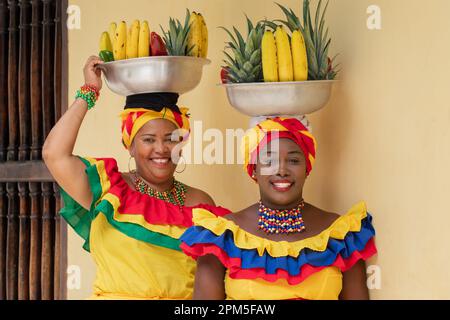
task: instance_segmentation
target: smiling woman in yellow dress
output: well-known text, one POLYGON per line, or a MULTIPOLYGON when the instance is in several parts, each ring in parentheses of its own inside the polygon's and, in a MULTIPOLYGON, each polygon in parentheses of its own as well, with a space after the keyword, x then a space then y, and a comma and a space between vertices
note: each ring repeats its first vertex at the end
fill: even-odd
POLYGON ((140 95, 127 97, 126 107, 122 115, 122 142, 136 162, 136 171, 120 173, 114 158, 93 158, 74 156, 73 151, 79 129, 88 110, 93 107, 102 87, 101 72, 95 65, 103 63, 98 57, 91 56, 84 67, 85 85, 78 91, 76 100, 51 131, 45 142, 43 154, 46 165, 61 188, 65 206, 60 213, 85 241, 84 248, 90 252, 97 266, 93 298, 104 299, 186 299, 192 298, 195 268, 195 262, 181 252, 179 236, 192 224, 192 208, 204 208, 222 216, 229 211, 216 206, 210 196, 204 192, 175 180, 174 175, 177 165, 172 160, 172 151, 179 141, 172 141, 171 137, 173 130, 182 129, 189 133, 189 121, 187 109, 176 106, 178 95, 165 93, 140 95))
POLYGON ((196 259, 198 264, 193 299, 309 299, 369 299, 366 283, 366 270, 364 261, 376 253, 374 240, 375 232, 364 202, 354 205, 347 213, 340 215, 322 210, 303 200, 303 186, 312 168, 316 154, 316 142, 310 131, 298 118, 268 118, 250 130, 244 138, 245 166, 247 173, 258 183, 261 200, 247 208, 223 217, 218 217, 206 209, 194 209, 194 226, 188 229, 181 238, 183 251, 196 259))

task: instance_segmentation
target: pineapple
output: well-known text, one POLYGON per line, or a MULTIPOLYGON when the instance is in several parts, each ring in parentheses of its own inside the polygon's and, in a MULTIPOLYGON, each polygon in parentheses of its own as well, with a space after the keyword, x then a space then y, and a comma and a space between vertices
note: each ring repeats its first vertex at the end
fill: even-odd
POLYGON ((167 32, 160 26, 163 33, 163 39, 166 45, 167 51, 170 56, 185 56, 189 55, 192 50, 194 46, 188 47, 188 38, 191 26, 189 22, 191 14, 187 8, 186 15, 184 25, 177 19, 170 18, 169 23, 169 29, 167 32))
MULTIPOLYGON (((309 68, 308 75, 308 80, 333 80, 337 75, 338 71, 335 70, 332 65, 337 55, 333 59, 329 59, 328 54, 331 41, 328 35, 328 27, 324 33, 325 22, 324 18, 328 5, 328 0, 323 11, 321 10, 322 0, 319 0, 316 10, 314 25, 312 24, 310 9, 310 0, 303 0, 303 26, 299 18, 293 11, 277 3, 285 15, 287 20, 275 20, 285 25, 293 32, 296 30, 300 30, 304 37, 306 44, 309 68)), ((276 28, 276 24, 269 22, 269 23, 272 28, 276 28)))
POLYGON ((227 32, 231 39, 231 41, 227 43, 227 47, 224 49, 230 49, 233 54, 233 56, 224 50, 226 57, 224 61, 227 65, 223 68, 226 68, 228 72, 228 82, 235 83, 242 83, 259 82, 263 81, 261 45, 265 29, 265 25, 263 22, 259 22, 254 26, 248 17, 247 18, 248 33, 246 42, 240 32, 234 27, 233 28, 236 38, 227 28, 220 27, 227 32))

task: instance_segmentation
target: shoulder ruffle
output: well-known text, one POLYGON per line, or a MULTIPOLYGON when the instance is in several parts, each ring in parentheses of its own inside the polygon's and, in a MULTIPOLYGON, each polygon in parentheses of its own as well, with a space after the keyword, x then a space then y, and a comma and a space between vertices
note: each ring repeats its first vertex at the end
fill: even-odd
POLYGON ((194 225, 203 227, 205 229, 210 231, 216 235, 220 235, 224 233, 228 230, 232 232, 235 244, 242 249, 256 249, 261 256, 264 252, 268 252, 272 257, 279 257, 288 256, 297 257, 300 251, 306 248, 316 251, 324 251, 327 247, 330 238, 341 240, 350 232, 357 232, 361 230, 361 223, 367 216, 366 206, 364 202, 360 202, 354 206, 345 214, 341 216, 329 227, 316 236, 294 242, 278 241, 273 241, 256 236, 242 229, 233 222, 225 218, 216 216, 213 212, 203 209, 193 209, 194 215, 193 219, 194 225))
POLYGON ((104 214, 110 224, 123 233, 135 239, 176 250, 180 250, 180 243, 179 239, 187 227, 192 226, 192 209, 201 208, 218 215, 227 215, 230 211, 224 208, 201 204, 195 207, 180 207, 155 198, 144 195, 130 188, 118 170, 116 159, 110 158, 80 158, 86 166, 86 171, 93 196, 93 200, 89 211, 84 209, 62 190, 65 206, 60 213, 85 241, 84 248, 89 251, 89 238, 90 222, 100 213, 104 214))
POLYGON ((262 278, 268 281, 275 281, 280 278, 284 278, 291 284, 298 284, 312 274, 317 272, 326 267, 334 266, 344 272, 350 268, 360 259, 366 260, 377 252, 374 240, 375 231, 372 225, 372 216, 366 212, 365 203, 359 203, 338 219, 328 228, 316 236, 295 242, 278 242, 265 239, 249 233, 238 226, 233 222, 224 218, 216 217, 204 210, 194 209, 194 226, 188 229, 181 238, 183 252, 195 258, 208 254, 214 254, 229 269, 230 277, 235 278, 262 278))

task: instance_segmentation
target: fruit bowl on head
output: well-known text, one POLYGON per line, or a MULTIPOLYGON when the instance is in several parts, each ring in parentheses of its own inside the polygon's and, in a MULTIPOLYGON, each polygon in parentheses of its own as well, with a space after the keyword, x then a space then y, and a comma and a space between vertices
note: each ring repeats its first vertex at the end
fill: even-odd
POLYGON ((314 81, 276 82, 235 83, 221 84, 226 90, 229 102, 235 109, 244 114, 253 117, 259 116, 280 115, 306 115, 317 111, 325 107, 330 98, 332 86, 337 80, 316 80, 314 81))
POLYGON ((98 65, 98 68, 102 70, 104 75, 105 81, 110 90, 119 95, 126 96, 145 93, 160 92, 170 92, 177 93, 181 95, 194 89, 200 82, 202 75, 203 67, 211 63, 211 61, 205 58, 185 56, 154 56, 150 57, 138 58, 108 62, 98 65))

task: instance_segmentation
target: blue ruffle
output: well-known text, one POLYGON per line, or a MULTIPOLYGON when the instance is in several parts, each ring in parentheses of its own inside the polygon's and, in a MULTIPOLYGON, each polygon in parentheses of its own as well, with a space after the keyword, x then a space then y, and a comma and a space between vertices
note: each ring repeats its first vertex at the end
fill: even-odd
POLYGON ((276 274, 277 269, 282 269, 288 272, 290 276, 295 276, 299 275, 303 265, 308 264, 317 267, 327 266, 333 264, 339 254, 344 259, 348 258, 356 251, 362 251, 370 239, 375 236, 375 231, 372 224, 372 216, 368 214, 361 222, 361 230, 358 232, 350 232, 341 240, 330 238, 328 242, 326 250, 322 252, 317 252, 307 248, 301 250, 298 257, 272 257, 266 251, 261 257, 256 249, 243 249, 239 248, 234 244, 233 233, 229 230, 218 236, 209 230, 199 226, 194 226, 187 229, 180 239, 180 240, 190 247, 196 244, 212 244, 220 248, 226 252, 229 257, 241 259, 241 269, 263 268, 267 274, 276 274))

